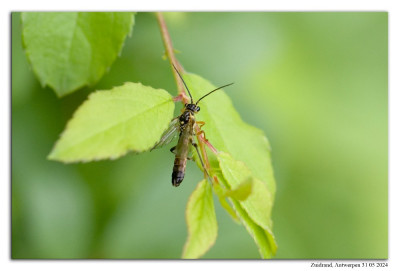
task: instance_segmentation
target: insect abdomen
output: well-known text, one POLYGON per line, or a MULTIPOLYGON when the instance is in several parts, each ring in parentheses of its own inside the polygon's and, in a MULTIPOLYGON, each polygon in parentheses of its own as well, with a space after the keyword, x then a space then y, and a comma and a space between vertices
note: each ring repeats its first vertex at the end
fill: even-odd
POLYGON ((181 125, 181 131, 179 139, 175 151, 176 155, 175 157, 173 170, 172 177, 172 182, 173 186, 179 186, 181 182, 182 182, 184 178, 186 165, 189 149, 192 143, 192 132, 194 121, 194 119, 190 118, 186 124, 181 125))
POLYGON ((176 187, 180 185, 184 178, 186 165, 186 158, 175 157, 174 165, 172 175, 172 185, 176 187))

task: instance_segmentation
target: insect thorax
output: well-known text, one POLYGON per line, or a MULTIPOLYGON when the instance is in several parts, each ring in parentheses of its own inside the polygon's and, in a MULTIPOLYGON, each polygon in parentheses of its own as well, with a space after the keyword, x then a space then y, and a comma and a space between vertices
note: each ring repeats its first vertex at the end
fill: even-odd
POLYGON ((190 118, 195 116, 193 115, 198 112, 201 109, 195 104, 187 104, 186 106, 185 104, 185 109, 184 111, 179 118, 180 124, 181 126, 185 126, 189 121, 190 118))
POLYGON ((179 118, 180 124, 181 126, 186 125, 189 121, 191 114, 192 113, 188 110, 185 110, 181 115, 179 118))

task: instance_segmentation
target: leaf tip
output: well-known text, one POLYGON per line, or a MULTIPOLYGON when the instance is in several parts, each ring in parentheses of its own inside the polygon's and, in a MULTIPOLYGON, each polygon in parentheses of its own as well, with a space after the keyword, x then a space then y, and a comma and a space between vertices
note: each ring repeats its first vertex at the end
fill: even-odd
POLYGON ((61 162, 66 164, 70 162, 65 160, 64 160, 58 156, 56 152, 53 151, 55 150, 52 151, 47 155, 46 159, 50 161, 52 161, 61 162))

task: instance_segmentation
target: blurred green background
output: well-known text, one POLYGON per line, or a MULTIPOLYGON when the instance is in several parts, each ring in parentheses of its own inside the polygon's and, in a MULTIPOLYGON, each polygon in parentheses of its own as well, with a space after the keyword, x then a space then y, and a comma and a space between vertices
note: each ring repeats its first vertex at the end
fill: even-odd
MULTIPOLYGON (((264 130, 270 141, 277 185, 276 203, 273 210, 274 232, 279 246, 276 258, 388 258, 388 14, 383 12, 297 13, 239 13, 169 13, 165 16, 175 48, 181 52, 177 56, 186 70, 200 75, 217 85, 235 82, 228 92, 235 106, 245 121, 264 130)), ((59 100, 51 89, 41 87, 28 64, 21 45, 20 13, 12 13, 12 258, 179 258, 186 238, 185 207, 188 197, 202 176, 194 163, 190 163, 184 184, 177 188, 171 186, 170 179, 173 157, 168 148, 138 155, 131 154, 117 160, 68 165, 46 160, 48 153, 76 109, 94 89, 107 89, 131 81, 165 89, 176 95, 172 71, 162 57, 164 50, 155 16, 151 13, 137 13, 132 36, 128 38, 121 54, 109 71, 95 87, 82 89, 59 100)), ((217 203, 218 240, 204 258, 260 258, 256 246, 243 227, 234 223, 217 203)))

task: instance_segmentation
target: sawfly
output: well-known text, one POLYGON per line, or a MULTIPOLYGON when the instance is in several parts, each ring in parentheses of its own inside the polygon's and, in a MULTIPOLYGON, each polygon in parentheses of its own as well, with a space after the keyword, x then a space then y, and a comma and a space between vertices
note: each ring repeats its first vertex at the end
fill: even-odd
POLYGON ((192 159, 188 155, 190 147, 193 146, 196 150, 202 166, 208 176, 208 174, 206 170, 197 145, 194 141, 193 137, 195 136, 195 123, 196 125, 195 114, 201 110, 198 104, 202 99, 214 92, 225 87, 232 85, 232 83, 219 87, 209 92, 194 103, 191 93, 182 77, 174 65, 173 66, 183 83, 190 97, 190 103, 185 104, 181 115, 173 119, 167 129, 163 134, 160 140, 151 150, 165 146, 172 141, 175 137, 179 135, 179 139, 177 145, 171 148, 170 151, 175 154, 175 157, 172 175, 172 185, 176 187, 180 185, 184 178, 185 174, 186 163, 188 159, 192 159))

